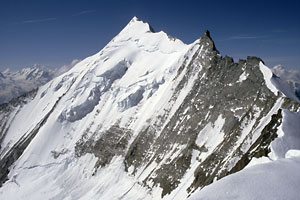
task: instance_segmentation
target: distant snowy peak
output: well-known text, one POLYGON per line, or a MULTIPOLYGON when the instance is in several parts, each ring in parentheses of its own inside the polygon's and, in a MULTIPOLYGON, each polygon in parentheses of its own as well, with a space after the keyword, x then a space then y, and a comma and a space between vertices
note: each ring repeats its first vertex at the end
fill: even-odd
POLYGON ((291 69, 287 69, 283 66, 281 65, 277 65, 273 67, 272 70, 275 75, 279 77, 283 80, 289 81, 296 82, 300 83, 300 70, 291 69))
POLYGON ((5 71, 0 72, 0 104, 7 102, 14 98, 24 94, 25 93, 37 88, 38 87, 45 84, 51 80, 55 77, 66 71, 67 67, 64 66, 64 69, 50 69, 46 67, 39 65, 35 65, 32 67, 27 67, 17 71, 12 71, 9 69, 3 70, 5 71))
POLYGON ((75 58, 71 63, 55 69, 51 69, 42 65, 36 64, 31 67, 26 67, 17 71, 13 71, 8 68, 1 72, 0 73, 0 104, 10 101, 13 98, 17 97, 21 95, 45 84, 54 78, 70 70, 75 65, 81 61, 75 58))
POLYGON ((32 67, 34 68, 27 68, 23 69, 20 71, 19 76, 21 76, 25 78, 27 80, 38 80, 45 83, 50 80, 55 76, 55 70, 48 69, 44 68, 40 68, 36 66, 32 67))
POLYGON ((13 78, 24 79, 30 80, 30 79, 47 78, 50 76, 54 76, 55 72, 55 70, 52 70, 43 66, 37 65, 32 66, 34 67, 27 67, 17 71, 12 71, 8 69, 4 70, 2 73, 5 77, 9 77, 13 78))
POLYGON ((56 75, 56 71, 41 66, 35 65, 34 67, 30 68, 31 67, 24 68, 15 72, 8 69, 4 70, 0 75, 0 104, 3 103, 10 101, 12 99, 32 90, 44 84, 53 79, 56 75))
POLYGON ((272 70, 273 74, 271 81, 274 86, 286 96, 298 102, 300 101, 300 71, 298 70, 289 70, 280 65, 278 65, 269 70, 272 70))

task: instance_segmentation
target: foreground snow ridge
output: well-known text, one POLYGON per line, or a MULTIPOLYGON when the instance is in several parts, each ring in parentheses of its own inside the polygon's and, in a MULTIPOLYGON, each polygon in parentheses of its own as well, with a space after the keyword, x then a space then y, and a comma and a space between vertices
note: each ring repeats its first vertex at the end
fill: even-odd
POLYGON ((287 159, 282 159, 269 163, 257 165, 246 169, 226 177, 206 187, 200 191, 193 194, 190 200, 203 200, 201 199, 217 200, 221 199, 226 200, 251 200, 255 199, 266 200, 272 199, 273 200, 280 200, 284 199, 295 200, 299 199, 300 193, 299 189, 300 187, 300 177, 299 173, 300 167, 300 157, 298 153, 298 156, 287 159))
POLYGON ((228 197, 228 199, 240 198, 243 193, 245 200, 261 184, 271 186, 255 194, 258 199, 264 199, 273 191, 272 197, 280 197, 278 188, 288 189, 291 200, 298 193, 297 187, 298 175, 286 178, 284 182, 276 182, 284 176, 289 177, 299 169, 299 113, 297 112, 300 107, 295 87, 291 87, 287 80, 275 76, 260 58, 250 56, 235 63, 231 57, 221 57, 208 31, 193 43, 188 45, 162 32, 154 32, 150 25, 134 17, 123 30, 106 45, 100 52, 81 61, 67 72, 57 77, 38 89, 0 107, 0 199, 92 199, 133 200, 172 199, 179 200, 191 198, 198 199, 228 197), (240 183, 238 187, 232 188, 235 182, 240 183), (266 168, 270 170, 259 177, 266 168), (249 182, 241 180, 250 176, 249 182))

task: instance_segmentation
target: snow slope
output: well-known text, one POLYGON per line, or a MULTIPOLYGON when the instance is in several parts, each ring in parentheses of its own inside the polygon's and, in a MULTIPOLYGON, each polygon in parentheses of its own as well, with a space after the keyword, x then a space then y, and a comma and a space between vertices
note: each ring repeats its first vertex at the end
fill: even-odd
POLYGON ((251 200, 255 199, 266 200, 272 199, 273 200, 280 200, 284 199, 295 200, 299 199, 300 193, 300 176, 299 172, 300 168, 300 156, 298 156, 286 159, 282 159, 267 163, 253 166, 231 175, 224 178, 206 187, 192 195, 188 200, 215 200, 219 199, 228 200, 251 200))

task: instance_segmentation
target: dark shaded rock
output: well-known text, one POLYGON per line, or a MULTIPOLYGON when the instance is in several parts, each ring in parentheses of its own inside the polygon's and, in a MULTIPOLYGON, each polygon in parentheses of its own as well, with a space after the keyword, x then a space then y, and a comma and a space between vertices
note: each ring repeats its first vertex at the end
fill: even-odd
POLYGON ((219 53, 216 48, 214 42, 211 37, 210 34, 211 33, 207 30, 206 29, 200 38, 200 43, 205 44, 203 43, 208 43, 209 48, 210 46, 209 50, 214 51, 216 51, 219 55, 219 53))
POLYGON ((97 133, 96 131, 95 135, 101 134, 99 135, 101 135, 99 139, 89 138, 86 142, 84 138, 83 138, 79 141, 77 143, 75 147, 75 153, 77 157, 79 157, 87 153, 91 153, 95 155, 98 159, 98 160, 95 166, 95 169, 106 166, 110 163, 114 156, 120 155, 124 155, 129 140, 131 136, 131 131, 123 128, 121 128, 117 125, 114 125, 105 132, 101 133, 97 133))

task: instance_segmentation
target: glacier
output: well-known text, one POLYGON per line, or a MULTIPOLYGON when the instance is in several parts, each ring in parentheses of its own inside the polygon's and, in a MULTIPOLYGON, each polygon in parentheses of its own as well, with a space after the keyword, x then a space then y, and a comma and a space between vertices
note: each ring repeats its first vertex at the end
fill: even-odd
POLYGON ((296 113, 299 107, 299 100, 295 93, 294 88, 284 87, 288 82, 275 76, 269 68, 264 65, 261 59, 250 56, 235 63, 231 57, 222 57, 217 50, 209 32, 205 31, 201 37, 191 44, 187 44, 162 32, 154 32, 150 25, 134 17, 117 36, 112 39, 101 51, 81 61, 68 71, 35 90, 7 104, 0 106, 0 199, 161 199, 186 199, 193 193, 218 180, 226 180, 234 173, 244 169, 253 160, 266 157, 275 158, 276 146, 282 144, 279 139, 283 135, 285 120, 289 112, 296 113))

